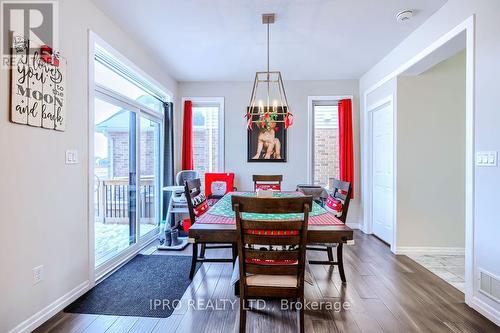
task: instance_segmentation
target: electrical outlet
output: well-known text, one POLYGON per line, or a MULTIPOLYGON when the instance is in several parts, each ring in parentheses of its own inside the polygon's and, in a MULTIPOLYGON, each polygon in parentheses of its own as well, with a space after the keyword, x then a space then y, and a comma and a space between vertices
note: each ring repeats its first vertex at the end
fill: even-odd
POLYGON ((34 268, 33 269, 33 283, 34 285, 40 283, 42 280, 43 282, 44 273, 44 269, 43 265, 41 265, 34 268))
POLYGON ((353 240, 348 240, 346 244, 349 245, 355 245, 355 241, 353 240))

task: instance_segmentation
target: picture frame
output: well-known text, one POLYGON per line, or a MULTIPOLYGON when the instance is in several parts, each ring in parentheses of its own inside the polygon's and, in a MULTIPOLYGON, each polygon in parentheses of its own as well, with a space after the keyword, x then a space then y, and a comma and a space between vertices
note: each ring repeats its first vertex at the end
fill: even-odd
POLYGON ((285 163, 287 160, 287 131, 284 120, 285 114, 279 107, 278 113, 274 108, 274 116, 272 107, 269 108, 271 112, 267 112, 267 107, 260 107, 264 111, 260 114, 251 113, 251 122, 247 129, 247 162, 264 162, 285 163))

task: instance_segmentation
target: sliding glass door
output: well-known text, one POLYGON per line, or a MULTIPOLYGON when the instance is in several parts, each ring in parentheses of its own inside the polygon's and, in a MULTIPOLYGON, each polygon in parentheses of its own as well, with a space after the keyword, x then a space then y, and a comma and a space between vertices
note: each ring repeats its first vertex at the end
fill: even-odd
POLYGON ((115 52, 110 52, 95 43, 93 69, 94 77, 94 106, 93 115, 94 121, 93 154, 94 202, 94 240, 96 277, 102 276, 145 246, 157 236, 162 202, 162 182, 164 107, 170 98, 128 63, 121 60, 115 52))
POLYGON ((141 241, 156 235, 160 221, 161 203, 161 166, 162 118, 139 105, 130 104, 122 100, 112 92, 100 87, 95 90, 94 119, 94 225, 95 247, 95 266, 99 267, 108 263, 141 241))
POLYGON ((136 161, 135 137, 136 133, 136 113, 103 95, 99 95, 95 100, 94 158, 94 203, 95 221, 94 225, 95 239, 95 261, 97 266, 102 264, 136 242, 136 197, 135 193, 136 161))

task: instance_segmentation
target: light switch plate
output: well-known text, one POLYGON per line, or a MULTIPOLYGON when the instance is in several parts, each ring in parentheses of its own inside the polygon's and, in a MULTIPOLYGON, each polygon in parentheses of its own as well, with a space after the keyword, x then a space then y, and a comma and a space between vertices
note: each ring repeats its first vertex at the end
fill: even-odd
POLYGON ((485 167, 496 167, 497 165, 497 155, 498 155, 496 151, 481 151, 476 153, 476 166, 485 167))
POLYGON ((78 162, 78 154, 76 150, 66 150, 66 155, 65 153, 66 159, 65 158, 66 164, 77 164, 78 162))
POLYGON ((38 266, 33 268, 33 283, 34 285, 39 283, 43 281, 44 277, 44 266, 42 265, 38 266))

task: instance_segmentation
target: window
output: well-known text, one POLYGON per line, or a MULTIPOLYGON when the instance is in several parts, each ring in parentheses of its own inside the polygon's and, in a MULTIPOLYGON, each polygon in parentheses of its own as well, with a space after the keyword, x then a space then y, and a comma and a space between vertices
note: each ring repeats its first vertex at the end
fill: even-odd
POLYGON ((94 173, 94 223, 95 245, 95 267, 102 267, 117 260, 118 255, 135 245, 155 236, 160 222, 161 198, 162 150, 162 134, 164 130, 164 109, 169 97, 137 71, 126 65, 123 60, 95 43, 94 76, 94 173))
POLYGON ((207 172, 220 172, 224 171, 223 163, 224 161, 223 153, 224 137, 223 114, 223 98, 204 99, 192 98, 193 104, 192 110, 193 128, 193 156, 195 169, 203 183, 204 181, 204 174, 207 172))
POLYGON ((331 178, 339 178, 339 137, 338 108, 337 101, 330 100, 326 101, 312 101, 312 121, 313 131, 312 154, 312 178, 315 184, 327 187, 331 185, 331 178))

